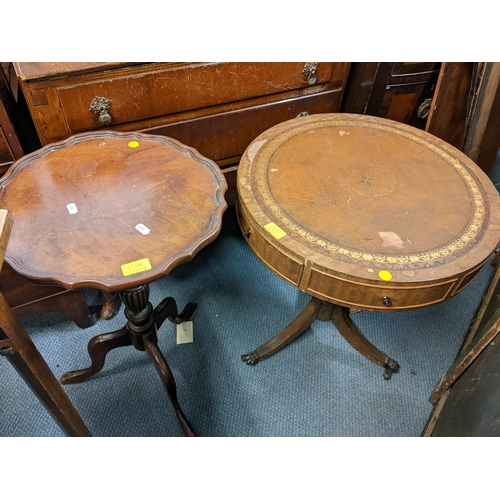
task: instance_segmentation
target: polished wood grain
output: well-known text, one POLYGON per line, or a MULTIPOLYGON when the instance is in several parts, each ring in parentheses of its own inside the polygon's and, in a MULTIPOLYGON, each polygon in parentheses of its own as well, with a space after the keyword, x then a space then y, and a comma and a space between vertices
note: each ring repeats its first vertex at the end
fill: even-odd
POLYGON ((61 285, 68 288, 95 287, 110 292, 150 282, 166 274, 177 265, 192 259, 197 252, 216 238, 220 230, 221 216, 227 205, 223 196, 228 186, 217 165, 194 150, 172 139, 135 133, 126 134, 106 131, 77 135, 66 141, 48 146, 18 161, 0 183, 0 207, 10 210, 17 218, 6 259, 14 269, 33 281, 61 285), (152 269, 124 276, 122 266, 148 258, 152 269), (150 232, 144 235, 136 228, 141 223, 150 232), (72 214, 67 207, 73 203, 78 212, 72 214))
MULTIPOLYGON (((12 269, 8 264, 4 264, 0 274, 0 292, 4 297, 17 317, 27 314, 50 312, 59 312, 72 318, 77 325, 83 328, 91 326, 93 322, 82 292, 78 291, 70 292, 60 287, 45 287, 37 285, 27 280, 12 269)), ((27 135, 28 124, 19 104, 14 102, 4 73, 0 70, 0 174, 4 174, 13 163, 37 147, 33 144, 25 140, 27 135)))
POLYGON ((465 287, 496 248, 500 237, 500 201, 497 191, 484 173, 462 153, 432 135, 393 121, 368 116, 341 114, 323 114, 288 121, 261 134, 247 149, 238 170, 239 216, 249 244, 261 260, 285 280, 311 295, 343 306, 376 310, 405 310, 437 303, 451 297, 465 287), (278 240, 264 228, 269 222, 276 225, 286 234, 278 240), (384 304, 384 296, 390 299, 390 305, 384 304))
MULTIPOLYGON (((0 353, 11 363, 56 422, 67 435, 85 437, 91 436, 90 432, 77 411, 57 380, 44 359, 37 349, 24 329, 17 320, 2 294, 0 294, 0 353)), ((0 267, 1 267, 13 222, 12 214, 5 210, 0 210, 0 267)))
POLYGON ((319 64, 316 73, 316 81, 311 85, 303 71, 306 63, 295 62, 279 63, 235 62, 195 62, 179 63, 154 63, 14 63, 20 85, 29 107, 42 144, 46 144, 65 138, 74 133, 104 128, 97 115, 88 110, 95 96, 105 97, 112 102, 110 113, 112 120, 107 127, 123 130, 138 130, 153 127, 169 122, 180 122, 188 119, 250 106, 256 103, 265 104, 334 89, 342 91, 350 64, 325 62, 319 64))
POLYGON ((11 266, 28 278, 43 283, 58 284, 74 289, 91 286, 103 289, 112 301, 111 292, 118 291, 125 306, 126 325, 119 330, 94 337, 88 344, 90 366, 65 373, 60 379, 63 384, 81 383, 103 369, 106 356, 113 349, 131 346, 148 354, 160 377, 185 436, 197 435, 179 406, 173 374, 157 345, 159 330, 166 318, 177 325, 190 319, 198 305, 191 301, 179 313, 175 299, 167 296, 155 309, 149 301, 149 282, 167 274, 176 266, 193 258, 197 252, 214 240, 220 232, 223 212, 228 206, 224 196, 228 186, 218 166, 195 150, 171 138, 142 134, 101 131, 76 135, 65 141, 47 146, 17 162, 0 183, 0 207, 9 208, 19 220, 17 232, 13 231, 11 243, 7 257, 11 266))
MULTIPOLYGON (((137 131, 170 137, 197 149, 201 154, 213 160, 223 169, 236 167, 246 147, 261 133, 272 126, 305 113, 339 112, 350 64, 346 62, 320 62, 317 67, 316 78, 311 80, 304 71, 308 62, 201 62, 113 63, 13 63, 15 80, 20 88, 19 98, 25 98, 40 141, 45 145, 67 138, 74 133, 95 130, 137 131), (98 96, 111 100, 109 112, 112 121, 107 125, 103 125, 96 114, 89 111, 92 100, 98 96)), ((230 188, 227 192, 228 203, 234 203, 236 191, 230 188)), ((225 169, 224 174, 228 177, 233 174, 225 169)))
POLYGON ((298 336, 316 319, 332 322, 348 342, 368 359, 384 367, 385 380, 399 370, 399 364, 368 341, 357 328, 349 316, 349 309, 397 311, 419 308, 444 301, 465 288, 497 247, 500 237, 500 198, 494 186, 480 168, 458 150, 430 134, 392 120, 353 114, 321 114, 291 120, 271 128, 255 139, 245 152, 238 170, 237 187, 239 195, 237 215, 244 236, 257 257, 276 274, 313 298, 304 311, 289 325, 267 342, 242 358, 248 364, 253 364, 277 352, 298 336))

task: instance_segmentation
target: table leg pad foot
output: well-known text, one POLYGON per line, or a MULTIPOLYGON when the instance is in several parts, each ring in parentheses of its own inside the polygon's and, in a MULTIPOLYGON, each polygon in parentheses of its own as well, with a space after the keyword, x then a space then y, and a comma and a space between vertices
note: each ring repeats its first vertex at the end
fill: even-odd
POLYGON ((89 378, 90 378, 89 372, 86 368, 82 370, 77 370, 68 372, 63 374, 60 379, 61 384, 65 385, 78 383, 83 382, 89 378))

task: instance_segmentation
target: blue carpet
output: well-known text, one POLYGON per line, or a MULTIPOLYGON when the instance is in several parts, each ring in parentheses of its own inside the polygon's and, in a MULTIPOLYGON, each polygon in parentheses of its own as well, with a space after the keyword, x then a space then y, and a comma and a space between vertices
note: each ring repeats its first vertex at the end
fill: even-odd
MULTIPOLYGON (((174 296, 181 309, 189 300, 199 303, 194 316, 194 343, 176 345, 175 325, 166 321, 159 332, 159 345, 176 379, 179 400, 184 412, 200 436, 238 437, 255 436, 359 436, 420 436, 432 409, 428 399, 435 385, 453 362, 493 272, 493 266, 486 264, 476 279, 462 292, 444 303, 411 312, 388 313, 358 312, 352 318, 367 338, 401 365, 401 370, 388 381, 383 380, 383 369, 365 359, 344 340, 331 323, 316 322, 297 340, 272 357, 254 366, 246 366, 239 357, 251 351, 287 325, 309 301, 308 296, 282 281, 259 262, 240 235, 235 222, 234 210, 225 213, 223 231, 216 241, 204 249, 190 262, 177 267, 171 274, 151 284, 151 301, 154 306, 166 296, 174 296)), ((179 425, 156 371, 145 353, 126 346, 110 352, 103 370, 85 383, 63 387, 94 436, 182 436, 179 425)), ((62 315, 48 314, 24 317, 21 321, 58 379, 66 371, 88 367, 87 342, 97 334, 118 329, 124 325, 123 306, 116 317, 108 321, 99 319, 92 328, 81 330, 62 315)), ((63 436, 62 432, 7 361, 0 357, 0 436, 63 436)), ((99 305, 100 295, 93 290, 85 290, 89 304, 99 305)))

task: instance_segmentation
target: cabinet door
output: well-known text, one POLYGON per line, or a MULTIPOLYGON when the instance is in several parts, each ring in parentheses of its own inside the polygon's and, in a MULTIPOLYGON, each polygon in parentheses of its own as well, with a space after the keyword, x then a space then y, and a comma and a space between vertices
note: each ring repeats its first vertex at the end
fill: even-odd
POLYGON ((429 80, 427 81, 403 84, 387 85, 380 105, 378 108, 377 115, 413 126, 424 130, 430 111, 433 93, 435 88, 436 80, 429 80))
POLYGON ((366 114, 391 119, 414 126, 421 129, 425 128, 438 76, 441 63, 355 63, 351 65, 351 69, 345 92, 345 97, 341 108, 342 112, 366 114))

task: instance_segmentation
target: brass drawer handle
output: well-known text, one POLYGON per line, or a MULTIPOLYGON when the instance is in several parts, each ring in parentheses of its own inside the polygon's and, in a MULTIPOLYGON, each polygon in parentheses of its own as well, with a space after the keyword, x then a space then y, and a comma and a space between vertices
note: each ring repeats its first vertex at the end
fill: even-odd
POLYGON ((95 96, 90 105, 89 111, 99 115, 99 122, 105 126, 110 125, 112 121, 112 117, 109 112, 110 108, 112 104, 112 101, 104 97, 95 96))
POLYGON ((420 120, 421 119, 427 118, 428 114, 429 116, 432 100, 431 98, 426 98, 419 107, 417 111, 417 116, 420 120))
POLYGON ((307 63, 306 63, 302 71, 302 73, 306 75, 308 84, 310 85, 314 85, 317 81, 317 77, 316 72, 319 65, 319 62, 309 62, 307 63))
POLYGON ((310 114, 306 111, 302 111, 304 112, 300 112, 297 116, 297 118, 302 117, 308 116, 310 114))

